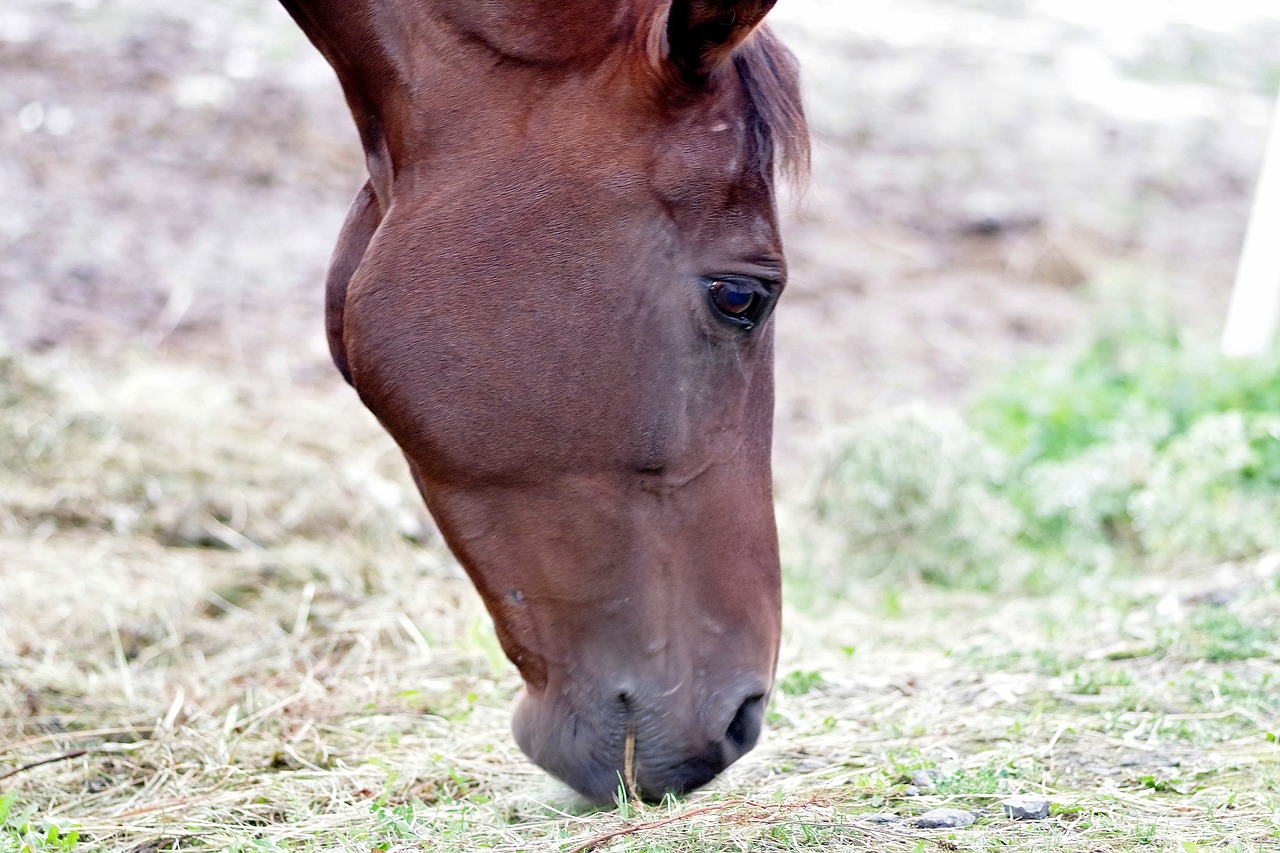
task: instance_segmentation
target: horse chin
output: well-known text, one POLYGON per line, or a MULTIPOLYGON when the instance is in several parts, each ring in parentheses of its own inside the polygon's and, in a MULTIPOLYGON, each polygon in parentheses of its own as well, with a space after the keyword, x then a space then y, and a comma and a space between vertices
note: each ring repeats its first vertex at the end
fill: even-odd
POLYGON ((562 693, 556 700, 544 693, 525 693, 515 712, 512 729, 519 748, 539 767, 559 779, 590 801, 602 805, 614 802, 626 790, 654 803, 670 793, 683 794, 706 784, 755 745, 763 717, 763 700, 750 703, 748 711, 738 710, 730 724, 727 738, 698 740, 691 745, 671 733, 666 715, 659 710, 630 709, 622 702, 609 702, 585 709, 573 708, 562 693), (629 737, 633 741, 630 763, 627 757, 629 737))
POLYGON ((573 709, 554 707, 568 703, 553 701, 546 692, 535 693, 525 692, 513 716, 512 730, 518 746, 534 763, 595 804, 607 804, 614 799, 622 778, 617 768, 621 766, 625 748, 625 713, 620 708, 616 720, 605 720, 577 713, 573 709))

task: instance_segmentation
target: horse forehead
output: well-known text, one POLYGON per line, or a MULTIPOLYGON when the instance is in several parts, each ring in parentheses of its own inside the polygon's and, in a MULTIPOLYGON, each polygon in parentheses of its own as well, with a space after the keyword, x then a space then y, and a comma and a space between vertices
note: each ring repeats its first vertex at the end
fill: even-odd
POLYGON ((654 190, 667 206, 674 210, 693 208, 704 212, 727 207, 749 207, 772 208, 768 177, 758 168, 750 120, 743 111, 723 102, 713 108, 695 112, 666 130, 655 142, 651 179, 654 190))
POLYGON ((518 62, 552 66, 563 63, 596 61, 624 45, 630 44, 646 30, 636 23, 656 20, 656 13, 663 8, 661 0, 560 0, 555 3, 454 2, 441 4, 441 15, 462 33, 482 44, 497 55, 518 62))
POLYGON ((724 182, 736 182, 742 179, 750 154, 748 122, 744 116, 731 110, 720 108, 696 113, 675 124, 655 142, 655 168, 660 182, 670 181, 682 185, 691 175, 706 179, 718 179, 724 182))
POLYGON ((566 194, 581 191, 581 181, 632 192, 646 186, 663 202, 674 206, 704 203, 742 185, 758 183, 758 169, 754 169, 752 128, 742 93, 729 86, 718 87, 693 103, 657 104, 643 87, 608 79, 607 75, 590 82, 548 87, 555 94, 529 98, 530 89, 495 90, 490 104, 492 121, 479 128, 482 138, 461 139, 459 166, 478 165, 476 151, 491 146, 495 162, 524 163, 527 180, 549 188, 558 184, 566 194))

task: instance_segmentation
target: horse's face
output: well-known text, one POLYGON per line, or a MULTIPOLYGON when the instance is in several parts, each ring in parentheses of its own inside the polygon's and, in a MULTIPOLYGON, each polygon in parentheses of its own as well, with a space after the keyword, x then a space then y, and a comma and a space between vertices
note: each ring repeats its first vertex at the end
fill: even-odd
MULTIPOLYGON (((415 73, 426 81, 396 118, 408 128, 388 143, 395 177, 348 220, 377 226, 337 304, 337 350, 362 398, 404 449, 428 506, 492 612, 500 642, 528 685, 514 723, 517 740, 532 760, 594 800, 610 799, 627 773, 646 797, 700 786, 755 744, 773 677, 780 627, 779 563, 771 495, 772 331, 767 319, 786 279, 773 201, 768 110, 795 103, 793 80, 785 57, 763 32, 727 58, 751 27, 715 41, 721 62, 702 41, 682 58, 676 18, 657 35, 634 23, 592 58, 550 68, 523 30, 508 44, 495 23, 448 11, 424 42, 449 42, 415 54, 415 73)), ((582 51, 605 25, 599 23, 548 49, 582 51)))

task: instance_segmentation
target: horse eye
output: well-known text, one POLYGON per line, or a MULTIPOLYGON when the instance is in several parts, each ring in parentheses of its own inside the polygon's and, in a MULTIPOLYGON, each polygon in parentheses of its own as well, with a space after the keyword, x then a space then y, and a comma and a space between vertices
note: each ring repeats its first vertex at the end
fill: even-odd
POLYGON ((744 284, 728 281, 715 281, 710 288, 711 298, 717 309, 729 315, 740 316, 747 313, 757 298, 753 288, 744 284))
POLYGON ((723 320, 741 328, 749 330, 766 318, 773 300, 773 294, 760 282, 754 280, 734 277, 717 279, 712 280, 707 287, 708 296, 712 306, 723 320))

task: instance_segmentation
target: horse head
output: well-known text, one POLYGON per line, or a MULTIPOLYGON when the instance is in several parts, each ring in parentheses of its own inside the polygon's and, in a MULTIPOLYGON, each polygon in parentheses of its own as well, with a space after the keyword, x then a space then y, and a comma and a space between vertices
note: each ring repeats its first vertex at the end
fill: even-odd
POLYGON ((808 155, 794 62, 761 22, 773 0, 476 0, 282 0, 338 74, 366 151, 370 176, 343 228, 327 281, 327 329, 336 364, 400 446, 433 517, 493 616, 498 638, 527 685, 513 722, 516 741, 533 761, 593 800, 608 801, 623 780, 649 799, 700 786, 755 745, 772 685, 780 633, 779 558, 771 492, 772 328, 768 320, 787 279, 773 194, 775 166, 803 164, 808 155))

